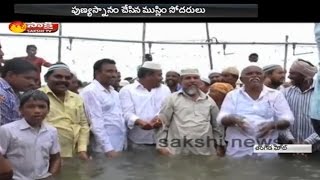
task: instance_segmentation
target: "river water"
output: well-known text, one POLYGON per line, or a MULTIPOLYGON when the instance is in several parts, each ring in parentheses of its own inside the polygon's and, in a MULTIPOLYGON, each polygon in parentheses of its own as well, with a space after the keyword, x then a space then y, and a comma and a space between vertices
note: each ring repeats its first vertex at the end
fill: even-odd
POLYGON ((124 152, 122 156, 114 159, 108 159, 102 156, 96 157, 87 163, 77 159, 70 159, 65 161, 60 174, 56 179, 59 180, 213 180, 300 180, 320 180, 320 157, 307 159, 297 158, 282 158, 271 160, 257 160, 249 159, 233 160, 226 158, 220 158, 212 156, 191 156, 165 157, 154 154, 131 152, 124 152))

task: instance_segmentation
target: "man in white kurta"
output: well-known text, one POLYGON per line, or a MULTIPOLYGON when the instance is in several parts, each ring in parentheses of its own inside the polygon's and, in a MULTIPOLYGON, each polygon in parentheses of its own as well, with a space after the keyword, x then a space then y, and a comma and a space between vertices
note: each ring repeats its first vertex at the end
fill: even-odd
POLYGON ((127 141, 125 121, 124 119, 118 92, 112 87, 113 82, 116 81, 117 71, 114 61, 109 59, 103 59, 98 61, 94 65, 94 70, 95 78, 92 83, 87 86, 82 90, 80 94, 84 101, 85 109, 91 124, 91 129, 94 135, 94 140, 92 144, 93 151, 103 153, 110 157, 115 156, 118 152, 123 151, 126 147, 126 139, 127 141))
POLYGON ((218 155, 223 156, 225 143, 224 140, 223 127, 217 125, 216 118, 219 110, 216 104, 209 96, 202 92, 199 88, 201 84, 199 73, 197 69, 185 69, 181 71, 181 81, 182 89, 168 97, 165 102, 159 114, 159 118, 161 119, 163 126, 157 133, 157 148, 161 154, 180 154, 211 155, 215 153, 215 146, 218 155))
POLYGON ((227 156, 236 158, 248 156, 267 158, 277 157, 277 153, 269 154, 257 154, 253 153, 253 148, 255 144, 276 144, 279 130, 286 130, 292 123, 294 118, 289 106, 283 94, 279 91, 267 87, 263 85, 263 77, 264 77, 262 69, 256 65, 250 65, 242 71, 240 80, 244 83, 244 87, 229 92, 225 98, 219 114, 217 118, 217 122, 227 127, 226 132, 226 140, 228 143, 226 153, 227 156))
POLYGON ((146 62, 138 69, 138 80, 131 84, 124 87, 120 90, 120 99, 126 122, 129 129, 128 134, 128 140, 133 146, 138 145, 155 145, 156 142, 154 129, 155 127, 155 120, 160 110, 162 104, 165 98, 171 94, 170 89, 165 85, 161 84, 162 78, 162 71, 160 65, 152 62, 146 62))

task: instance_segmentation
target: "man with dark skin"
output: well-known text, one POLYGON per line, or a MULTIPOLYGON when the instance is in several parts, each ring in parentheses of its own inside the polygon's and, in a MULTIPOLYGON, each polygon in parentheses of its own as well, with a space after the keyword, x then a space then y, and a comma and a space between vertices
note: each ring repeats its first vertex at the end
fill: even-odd
POLYGON ((84 88, 80 94, 84 101, 87 116, 90 118, 91 126, 91 130, 93 134, 92 149, 95 156, 101 154, 111 158, 116 157, 126 148, 126 124, 124 119, 119 97, 119 94, 112 86, 117 79, 117 74, 116 61, 109 59, 102 59, 95 62, 93 69, 94 69, 94 79, 91 84, 84 88))
POLYGON ((180 78, 180 74, 178 72, 174 71, 169 71, 166 73, 166 77, 165 82, 166 84, 169 88, 172 93, 178 91, 180 88, 179 84, 180 78))
POLYGON ((120 86, 121 78, 121 74, 118 70, 116 80, 114 81, 112 85, 114 89, 118 92, 119 92, 121 87, 120 86))
POLYGON ((222 80, 223 82, 231 84, 234 87, 232 88, 236 88, 238 79, 239 79, 239 72, 237 68, 235 67, 227 67, 229 68, 225 68, 222 72, 221 74, 222 76, 222 80))
MULTIPOLYGON (((272 143, 276 142, 278 130, 284 130, 288 128, 293 120, 293 116, 289 106, 283 95, 280 91, 274 90, 263 85, 264 75, 261 67, 250 65, 243 69, 240 78, 244 85, 244 87, 234 90, 228 93, 223 103, 219 114, 217 120, 219 122, 227 128, 226 139, 228 142, 227 155, 236 158, 255 155, 253 152, 253 147, 251 147, 245 143, 244 146, 238 144, 234 145, 234 139, 241 139, 241 144, 248 139, 252 140, 253 144, 258 143, 264 143, 268 142, 272 143), (260 140, 268 140, 264 142, 260 140)), ((267 158, 272 158, 276 156, 276 154, 257 154, 258 157, 267 158)))
POLYGON ((270 88, 275 89, 277 89, 284 83, 285 79, 285 72, 281 66, 279 65, 268 65, 263 68, 264 74, 265 72, 265 76, 264 85, 265 85, 270 88))
POLYGON ((288 130, 286 131, 284 140, 288 143, 307 144, 312 144, 313 150, 315 152, 320 152, 320 144, 319 137, 315 131, 310 121, 310 117, 311 99, 314 93, 314 87, 313 76, 317 73, 317 69, 314 65, 307 61, 302 59, 298 59, 292 63, 290 69, 288 78, 292 81, 292 86, 288 88, 282 90, 286 98, 295 117, 293 125, 290 127, 290 131, 288 130))
POLYGON ((36 67, 38 70, 38 81, 37 79, 36 83, 38 87, 38 89, 41 85, 41 77, 40 77, 42 69, 42 66, 46 67, 50 67, 51 65, 52 64, 48 62, 42 58, 36 56, 37 52, 37 47, 34 45, 28 45, 26 48, 27 56, 22 58, 36 66, 36 67))
POLYGON ((77 77, 74 73, 72 73, 72 77, 69 84, 68 89, 73 92, 77 94, 79 94, 79 89, 82 87, 82 83, 77 77))
POLYGON ((258 54, 257 53, 253 53, 249 55, 249 62, 253 62, 254 63, 258 62, 258 54))
POLYGON ((2 149, 0 146, 0 179, 3 180, 11 180, 13 175, 13 171, 11 166, 8 160, 3 157, 2 153, 2 149))
POLYGON ((222 78, 221 73, 213 71, 209 74, 208 78, 210 79, 211 83, 211 85, 215 83, 216 82, 221 82, 222 80, 222 78))
POLYGON ((120 99, 125 119, 129 128, 128 133, 128 138, 129 142, 128 145, 135 149, 135 147, 148 148, 145 146, 155 145, 156 140, 154 134, 155 134, 154 129, 161 126, 161 121, 157 118, 157 114, 160 110, 162 104, 165 98, 171 94, 169 88, 165 85, 161 84, 162 78, 162 70, 160 64, 154 63, 147 60, 139 69, 137 74, 139 79, 132 84, 127 85, 120 90, 120 99))
POLYGON ((82 98, 78 95, 68 90, 69 83, 72 76, 69 67, 63 63, 56 63, 51 66, 45 76, 45 79, 48 85, 43 87, 40 90, 46 93, 50 100, 50 112, 46 118, 46 122, 52 125, 57 128, 61 147, 61 158, 71 158, 77 154, 81 160, 89 160, 87 153, 87 148, 89 141, 89 136, 90 128, 89 130, 88 120, 85 114, 84 105, 82 98))
POLYGON ((5 64, 2 69, 2 78, 0 78, 0 104, 1 114, 0 125, 6 124, 21 118, 20 113, 18 108, 19 106, 19 100, 20 92, 27 91, 31 89, 35 86, 35 81, 37 77, 37 69, 30 63, 18 58, 15 58, 11 60, 7 60, 5 64))

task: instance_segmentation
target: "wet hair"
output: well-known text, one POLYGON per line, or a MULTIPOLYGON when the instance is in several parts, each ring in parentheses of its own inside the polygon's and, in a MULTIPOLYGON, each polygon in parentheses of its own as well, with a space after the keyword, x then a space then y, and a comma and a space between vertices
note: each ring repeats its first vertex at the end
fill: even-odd
POLYGON ((156 71, 151 69, 140 67, 138 70, 137 77, 140 78, 145 78, 146 76, 153 75, 155 72, 156 71))
POLYGON ((38 48, 34 45, 27 45, 26 50, 27 51, 31 48, 37 49, 38 48))
POLYGON ((258 54, 256 53, 251 53, 249 56, 249 57, 256 56, 258 57, 258 54))
POLYGON ((77 83, 79 87, 82 87, 83 85, 83 83, 79 80, 77 80, 77 83))
POLYGON ((130 81, 134 79, 131 77, 127 77, 123 79, 129 81, 130 81))
POLYGON ((28 91, 23 94, 22 95, 20 99, 20 107, 24 107, 22 106, 27 103, 30 100, 32 100, 45 101, 48 106, 49 109, 50 107, 50 101, 48 96, 43 92, 39 90, 30 90, 28 91))
POLYGON ((36 71, 37 73, 37 68, 31 63, 27 61, 22 58, 13 58, 13 59, 5 61, 4 66, 2 68, 1 77, 4 78, 6 77, 8 72, 13 72, 15 74, 22 74, 27 73, 32 71, 36 71))
POLYGON ((153 59, 151 54, 145 54, 145 58, 144 56, 145 61, 152 61, 153 59))
MULTIPOLYGON (((48 71, 44 76, 45 80, 49 78, 49 76, 51 76, 54 72, 54 70, 50 70, 50 67, 48 71)), ((56 63, 51 65, 51 67, 55 65, 62 64, 68 66, 64 63, 62 62, 58 62, 56 63)), ((72 76, 73 76, 72 72, 71 75, 72 76)))
POLYGON ((100 71, 103 65, 106 64, 111 64, 115 65, 116 63, 114 60, 105 58, 106 59, 101 59, 95 62, 93 68, 94 75, 93 75, 95 79, 95 75, 96 71, 100 71))

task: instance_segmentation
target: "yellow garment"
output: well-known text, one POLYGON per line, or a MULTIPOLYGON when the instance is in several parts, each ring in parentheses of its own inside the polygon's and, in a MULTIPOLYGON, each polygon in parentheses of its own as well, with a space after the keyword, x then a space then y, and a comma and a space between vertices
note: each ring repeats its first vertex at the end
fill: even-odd
POLYGON ((54 126, 58 130, 59 140, 61 148, 61 157, 72 157, 76 152, 87 151, 87 146, 89 142, 89 135, 90 131, 87 118, 85 114, 84 108, 83 101, 80 96, 70 91, 67 91, 63 102, 54 94, 48 86, 46 86, 39 89, 47 94, 49 98, 50 102, 50 111, 45 120, 45 121, 54 126))

